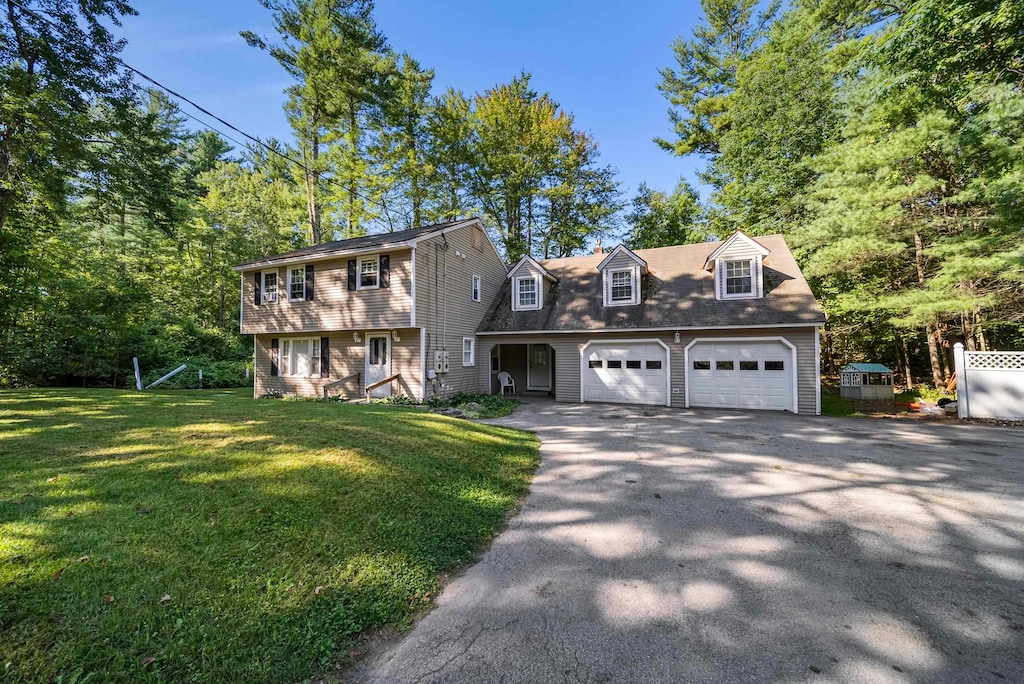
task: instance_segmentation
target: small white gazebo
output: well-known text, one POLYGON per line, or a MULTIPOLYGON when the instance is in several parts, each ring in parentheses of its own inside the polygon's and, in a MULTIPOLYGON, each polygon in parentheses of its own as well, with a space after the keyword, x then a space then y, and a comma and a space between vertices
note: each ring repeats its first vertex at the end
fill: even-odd
POLYGON ((893 381, 893 371, 884 365, 875 363, 852 363, 840 369, 840 392, 842 397, 858 399, 879 400, 893 400, 895 395, 893 381))

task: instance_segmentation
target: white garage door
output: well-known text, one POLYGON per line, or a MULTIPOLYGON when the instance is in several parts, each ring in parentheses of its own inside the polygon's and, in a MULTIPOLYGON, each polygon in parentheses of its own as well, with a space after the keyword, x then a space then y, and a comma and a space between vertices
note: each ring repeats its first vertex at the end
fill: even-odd
POLYGON ((620 343, 591 342, 583 349, 582 376, 583 401, 640 404, 668 405, 668 365, 667 350, 657 341, 620 343))
POLYGON ((687 352, 687 382, 689 406, 724 408, 739 408, 795 411, 794 402, 795 373, 791 348, 778 341, 748 342, 696 342, 687 352))

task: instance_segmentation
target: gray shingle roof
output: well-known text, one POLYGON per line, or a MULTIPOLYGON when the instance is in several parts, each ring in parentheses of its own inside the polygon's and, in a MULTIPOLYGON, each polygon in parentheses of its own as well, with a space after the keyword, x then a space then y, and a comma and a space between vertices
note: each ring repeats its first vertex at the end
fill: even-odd
POLYGON ((763 262, 765 296, 760 299, 716 300, 713 274, 703 269, 704 261, 721 243, 712 243, 637 250, 636 254, 648 262, 650 273, 643 280, 640 305, 605 307, 603 303, 603 282, 597 267, 606 255, 596 255, 544 260, 539 261, 559 282, 547 285, 542 309, 538 311, 512 311, 509 285, 507 281, 477 331, 482 332, 605 330, 686 327, 764 326, 801 324, 816 325, 824 323, 825 318, 782 235, 754 238, 772 252, 763 262))
POLYGON ((463 219, 411 229, 323 243, 290 251, 285 253, 271 255, 255 261, 235 266, 235 270, 240 270, 273 264, 283 260, 305 257, 317 257, 357 250, 361 250, 398 244, 433 233, 440 231, 455 225, 468 222, 476 219, 476 217, 463 219))

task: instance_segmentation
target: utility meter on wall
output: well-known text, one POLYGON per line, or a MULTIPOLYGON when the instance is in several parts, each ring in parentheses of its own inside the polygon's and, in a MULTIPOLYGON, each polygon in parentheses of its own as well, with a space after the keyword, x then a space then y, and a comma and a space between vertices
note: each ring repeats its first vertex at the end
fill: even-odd
POLYGON ((450 353, 447 351, 435 350, 434 369, 436 373, 447 373, 449 370, 449 363, 450 353))

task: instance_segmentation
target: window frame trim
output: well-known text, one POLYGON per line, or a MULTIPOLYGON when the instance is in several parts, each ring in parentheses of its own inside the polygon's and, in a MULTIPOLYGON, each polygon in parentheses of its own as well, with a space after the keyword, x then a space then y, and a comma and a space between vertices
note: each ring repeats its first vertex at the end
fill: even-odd
POLYGON ((475 367, 476 353, 476 338, 471 336, 462 336, 462 367, 475 367), (470 342, 470 363, 466 363, 466 343, 470 342))
POLYGON ((640 277, 640 268, 637 264, 636 266, 621 268, 607 268, 603 270, 604 290, 604 304, 606 307, 627 306, 639 304, 640 277), (630 275, 631 297, 627 300, 614 300, 612 295, 613 289, 613 274, 628 272, 630 275))
POLYGON ((261 305, 265 304, 280 303, 280 273, 278 268, 261 271, 261 305), (267 299, 266 280, 266 276, 269 274, 275 274, 275 298, 271 300, 267 299))
POLYGON ((286 378, 309 379, 318 379, 323 377, 323 370, 321 354, 321 342, 322 336, 305 336, 301 337, 280 337, 280 347, 278 363, 278 376, 286 378), (293 365, 291 356, 294 352, 296 342, 306 342, 310 345, 309 349, 310 367, 312 367, 312 358, 319 359, 318 370, 316 374, 311 373, 307 375, 297 375, 293 373, 293 365), (288 355, 284 354, 286 344, 288 348, 288 355), (284 372, 287 367, 288 373, 284 372))
POLYGON ((287 267, 286 276, 287 293, 286 302, 292 302, 305 301, 307 289, 306 273, 304 264, 298 265, 291 265, 287 267), (301 271, 303 275, 302 297, 292 297, 292 282, 293 271, 301 271))
POLYGON ((718 289, 719 300, 757 299, 761 298, 762 288, 761 279, 762 275, 761 256, 752 256, 739 258, 719 258, 716 270, 720 281, 718 289), (745 263, 749 264, 751 289, 747 292, 739 293, 728 293, 728 263, 745 263))
POLYGON ((540 275, 536 274, 520 276, 513 277, 512 302, 514 311, 528 311, 539 310, 543 308, 543 296, 542 279, 540 275), (522 306, 520 303, 520 295, 519 286, 522 281, 531 281, 535 283, 536 306, 522 306))
POLYGON ((370 255, 361 255, 356 257, 356 291, 365 290, 372 290, 381 289, 380 284, 381 279, 380 254, 374 254, 370 255), (366 286, 362 285, 362 272, 361 267, 363 262, 368 262, 370 261, 376 261, 376 284, 372 286, 366 286))
POLYGON ((482 279, 480 275, 473 274, 471 277, 471 294, 473 301, 478 303, 482 301, 482 279))

